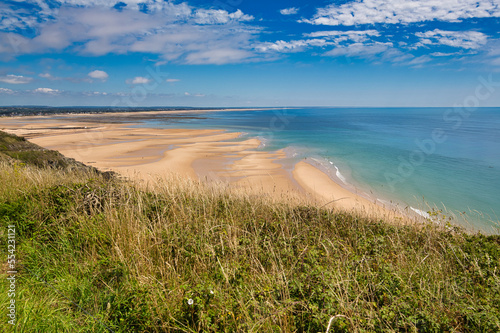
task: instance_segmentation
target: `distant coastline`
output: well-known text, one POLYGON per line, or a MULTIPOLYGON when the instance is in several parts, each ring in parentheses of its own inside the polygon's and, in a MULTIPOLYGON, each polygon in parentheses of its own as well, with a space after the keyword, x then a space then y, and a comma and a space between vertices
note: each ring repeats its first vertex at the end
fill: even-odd
POLYGON ((53 115, 76 114, 95 114, 118 113, 129 113, 172 112, 178 113, 183 112, 199 112, 222 111, 232 111, 241 110, 245 111, 252 110, 263 110, 276 109, 269 107, 256 108, 248 107, 250 108, 238 107, 213 108, 179 107, 122 107, 82 106, 66 106, 62 107, 44 106, 0 106, 0 117, 5 116, 32 116, 53 115))
MULTIPOLYGON (((337 183, 310 161, 300 161, 294 165, 291 172, 284 169, 280 161, 287 156, 283 151, 263 151, 257 149, 262 143, 256 138, 239 141, 226 141, 236 139, 240 133, 226 131, 222 129, 160 129, 132 126, 137 117, 145 116, 150 117, 160 114, 165 115, 165 111, 150 111, 138 113, 105 113, 93 114, 87 117, 87 113, 59 115, 55 120, 51 115, 28 117, 11 117, 0 119, 0 127, 8 132, 26 137, 31 141, 43 147, 59 151, 65 155, 104 171, 113 171, 133 179, 149 182, 168 173, 173 173, 193 179, 224 181, 252 192, 272 196, 279 200, 282 196, 293 197, 298 201, 316 202, 317 206, 326 206, 346 211, 354 211, 378 218, 419 219, 415 214, 398 210, 351 191, 343 184, 337 183), (127 122, 112 121, 123 116, 127 116, 127 122)), ((206 110, 182 110, 188 115, 206 110)), ((178 112, 167 117, 182 117, 178 112)))

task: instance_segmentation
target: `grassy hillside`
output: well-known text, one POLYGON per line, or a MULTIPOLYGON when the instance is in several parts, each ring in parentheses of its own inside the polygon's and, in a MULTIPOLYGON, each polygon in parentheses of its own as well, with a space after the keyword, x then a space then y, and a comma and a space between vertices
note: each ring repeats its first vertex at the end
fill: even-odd
POLYGON ((113 178, 108 179, 89 168, 54 168, 14 160, 17 156, 8 153, 10 160, 0 162, 1 258, 7 258, 7 225, 16 225, 17 282, 16 287, 16 326, 7 323, 8 285, 4 272, 0 289, 0 332, 310 332, 340 332, 498 332, 500 328, 500 236, 469 235, 457 228, 450 229, 431 224, 423 226, 402 226, 312 207, 298 207, 287 203, 275 204, 219 186, 207 186, 173 177, 146 188, 113 178))
POLYGON ((70 158, 68 158, 56 151, 45 149, 28 141, 22 137, 6 133, 7 132, 0 131, 0 160, 20 164, 27 164, 43 168, 52 168, 70 170, 78 169, 83 170, 89 170, 91 169, 98 173, 96 169, 87 166, 70 158))

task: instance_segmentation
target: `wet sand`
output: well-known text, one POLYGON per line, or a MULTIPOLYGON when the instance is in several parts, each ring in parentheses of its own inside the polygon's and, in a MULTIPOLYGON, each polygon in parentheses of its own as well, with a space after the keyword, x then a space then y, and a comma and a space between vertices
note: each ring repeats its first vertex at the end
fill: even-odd
POLYGON ((64 155, 98 168, 103 171, 114 171, 135 181, 148 182, 157 181, 158 177, 164 177, 174 175, 211 182, 217 181, 240 187, 246 191, 259 195, 265 195, 280 200, 284 198, 346 211, 356 211, 375 218, 401 217, 401 214, 390 207, 384 207, 375 201, 352 192, 337 183, 321 170, 302 160, 290 168, 283 165, 287 155, 281 150, 270 152, 259 150, 261 142, 254 138, 242 140, 239 133, 208 129, 157 129, 131 126, 122 122, 105 121, 117 117, 127 117, 127 115, 114 113, 105 115, 66 115, 55 118, 51 116, 21 117, 0 118, 0 128, 4 131, 25 137, 32 142, 46 148, 60 151, 64 155))

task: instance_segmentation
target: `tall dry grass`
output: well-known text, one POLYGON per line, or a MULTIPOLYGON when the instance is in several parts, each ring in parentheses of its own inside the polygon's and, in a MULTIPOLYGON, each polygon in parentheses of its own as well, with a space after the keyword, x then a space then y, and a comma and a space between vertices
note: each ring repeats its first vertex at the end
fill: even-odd
MULTIPOLYGON (((96 174, 32 168, 28 166, 2 164, 0 168, 0 218, 3 224, 15 223, 17 227, 19 269, 17 331, 45 332, 85 331, 104 332, 314 332, 370 332, 403 331, 413 332, 472 331, 494 332, 499 330, 500 286, 499 280, 500 248, 498 236, 465 233, 459 228, 444 228, 432 223, 421 225, 398 225, 351 214, 257 196, 221 184, 210 186, 173 176, 143 185, 117 180, 109 181, 96 174)), ((7 302, 5 283, 0 286, 0 304, 7 302)), ((6 255, 5 234, 2 234, 2 256, 6 255)), ((4 321, 0 321, 0 328, 13 329, 4 321)), ((0 307, 0 318, 5 318, 6 307, 0 307)))

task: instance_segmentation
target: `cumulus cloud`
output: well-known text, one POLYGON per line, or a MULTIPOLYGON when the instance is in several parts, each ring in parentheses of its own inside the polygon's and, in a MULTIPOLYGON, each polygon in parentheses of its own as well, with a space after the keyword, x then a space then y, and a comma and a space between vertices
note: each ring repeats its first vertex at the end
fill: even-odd
POLYGON ((468 49, 477 49, 481 47, 486 44, 488 39, 487 35, 477 31, 446 31, 435 29, 436 30, 420 33, 416 33, 416 37, 420 37, 420 41, 421 45, 444 45, 452 47, 468 49))
POLYGON ((2 82, 12 84, 25 84, 30 83, 33 79, 30 77, 21 76, 9 74, 10 75, 0 76, 0 82, 2 82))
POLYGON ((46 88, 38 88, 32 91, 35 93, 48 94, 54 95, 60 93, 60 91, 56 89, 46 88))
POLYGON ((152 81, 151 80, 151 79, 143 77, 136 77, 133 79, 126 80, 126 83, 131 84, 147 84, 152 81))
MULTIPOLYGON (((97 0, 62 0, 60 8, 55 8, 46 15, 35 15, 34 28, 20 33, 18 28, 11 26, 9 32, 0 32, 0 54, 6 55, 64 51, 94 56, 138 52, 158 54, 161 61, 200 64, 205 63, 218 64, 248 61, 253 55, 251 47, 253 37, 260 32, 260 28, 248 26, 244 23, 254 20, 253 16, 245 14, 239 9, 232 12, 219 9, 197 9, 185 3, 177 4, 169 1, 135 0, 122 1, 127 5, 120 10, 113 9, 117 1, 97 0), (147 8, 147 14, 140 10, 145 4, 147 8)), ((21 9, 11 15, 22 19, 21 9)), ((35 6, 38 0, 29 0, 35 6)))
POLYGON ((267 42, 256 46, 256 49, 262 52, 274 51, 279 52, 297 52, 302 50, 309 45, 308 40, 298 40, 286 41, 280 40, 275 42, 267 42))
POLYGON ((98 79, 104 82, 105 81, 108 79, 109 75, 104 71, 99 70, 95 70, 89 73, 88 74, 89 77, 94 79, 98 79))
POLYGON ((239 9, 233 13, 230 13, 224 10, 204 9, 198 9, 195 13, 194 18, 194 22, 201 24, 225 24, 231 22, 240 22, 251 21, 255 18, 250 15, 243 14, 243 12, 239 9))
POLYGON ((14 94, 14 91, 10 89, 6 88, 0 88, 0 94, 14 94))
POLYGON ((295 7, 291 7, 289 8, 281 9, 280 12, 283 15, 294 15, 298 13, 299 9, 295 7))
POLYGON ((384 0, 362 0, 345 3, 341 5, 332 4, 326 7, 318 9, 316 14, 310 19, 300 21, 317 25, 329 25, 333 26, 344 25, 349 26, 363 24, 368 24, 387 23, 391 24, 402 23, 411 23, 429 21, 436 21, 457 22, 464 19, 475 18, 500 17, 500 7, 497 0, 394 0, 390 1, 384 0))

